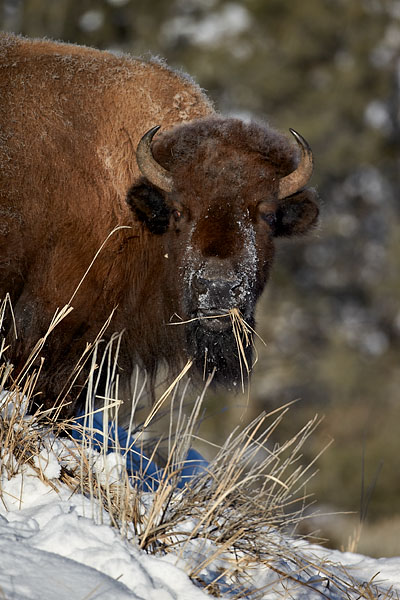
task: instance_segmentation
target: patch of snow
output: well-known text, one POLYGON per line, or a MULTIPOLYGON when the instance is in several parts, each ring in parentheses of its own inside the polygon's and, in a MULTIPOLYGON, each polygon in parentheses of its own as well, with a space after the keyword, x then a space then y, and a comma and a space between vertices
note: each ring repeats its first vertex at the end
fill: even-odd
POLYGON ((375 129, 381 130, 385 133, 390 133, 392 130, 392 126, 390 116, 387 107, 384 102, 379 100, 375 100, 370 102, 367 106, 365 110, 364 116, 366 123, 370 126, 375 129))
POLYGON ((0 393, 0 416, 3 416, 5 418, 10 418, 16 412, 22 416, 26 413, 28 406, 28 401, 26 397, 21 397, 12 392, 3 389, 0 393))
POLYGON ((8 481, 3 477, 2 486, 3 494, 11 500, 0 506, 0 589, 8 600, 37 599, 42 600, 76 598, 166 600, 199 600, 207 596, 193 585, 183 571, 164 559, 147 555, 139 550, 133 543, 121 538, 117 530, 110 527, 107 513, 102 513, 103 525, 90 516, 93 512, 92 502, 79 494, 72 494, 65 485, 58 484, 58 492, 43 483, 33 470, 16 475, 8 481))
POLYGON ((170 43, 176 39, 183 35, 189 39, 192 44, 199 46, 216 46, 227 39, 231 39, 249 29, 251 22, 251 18, 248 10, 240 4, 235 2, 230 2, 222 6, 220 10, 211 12, 198 19, 185 15, 178 16, 166 22, 163 26, 161 32, 165 39, 170 43))
POLYGON ((88 32, 90 33, 95 31, 99 29, 103 26, 104 22, 104 13, 99 10, 87 10, 79 19, 79 26, 84 32, 88 32))

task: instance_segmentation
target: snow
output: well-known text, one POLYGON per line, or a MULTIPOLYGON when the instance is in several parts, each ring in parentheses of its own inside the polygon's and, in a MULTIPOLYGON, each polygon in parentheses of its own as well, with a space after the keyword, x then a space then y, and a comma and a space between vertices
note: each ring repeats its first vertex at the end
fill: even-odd
POLYGON ((74 494, 64 485, 58 484, 58 492, 43 482, 33 470, 27 468, 24 473, 16 475, 9 480, 3 476, 2 485, 4 502, 0 509, 0 592, 7 600, 68 598, 113 599, 179 600, 200 599, 207 595, 193 585, 183 571, 163 558, 146 555, 130 542, 122 538, 117 530, 111 527, 107 514, 102 514, 105 523, 101 525, 93 515, 94 508, 91 501, 80 494, 74 494))
MULTIPOLYGON (((76 454, 77 440, 55 438, 50 432, 42 431, 41 448, 31 461, 20 464, 5 448, 0 456, 0 597, 9 600, 61 600, 124 599, 157 600, 200 600, 210 596, 194 584, 187 574, 197 567, 202 581, 208 583, 217 577, 229 557, 227 553, 218 553, 216 558, 201 566, 205 558, 212 556, 215 548, 211 539, 192 539, 190 543, 164 554, 152 555, 140 549, 133 528, 128 524, 123 536, 119 529, 112 526, 110 515, 96 498, 86 496, 78 489, 74 491, 59 479, 62 469, 69 468, 71 473, 83 452, 90 458, 99 481, 118 482, 123 476, 123 467, 119 453, 102 454, 93 449, 76 454)), ((301 540, 294 540, 277 533, 271 535, 271 548, 275 544, 279 552, 272 568, 259 564, 249 572, 249 588, 240 595, 230 587, 231 583, 220 580, 223 598, 253 598, 249 591, 264 588, 264 600, 316 598, 378 598, 382 592, 385 599, 400 595, 400 558, 374 559, 356 554, 328 550, 301 540), (348 585, 358 583, 359 590, 348 592, 348 585), (367 591, 365 596, 359 595, 364 586, 367 591), (386 589, 393 595, 384 596, 386 589)), ((142 514, 151 509, 154 492, 141 492, 142 514)), ((196 526, 189 517, 179 528, 183 536, 196 526)))

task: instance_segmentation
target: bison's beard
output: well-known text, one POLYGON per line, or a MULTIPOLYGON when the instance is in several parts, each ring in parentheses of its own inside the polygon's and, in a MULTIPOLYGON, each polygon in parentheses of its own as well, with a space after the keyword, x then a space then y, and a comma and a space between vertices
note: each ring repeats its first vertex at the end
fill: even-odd
MULTIPOLYGON (((240 343, 236 338, 231 327, 219 330, 215 330, 203 324, 201 320, 194 320, 186 325, 186 335, 189 354, 193 359, 194 374, 197 381, 207 380, 212 375, 212 385, 221 386, 229 390, 239 390, 242 383, 242 379, 246 380, 248 368, 250 371, 252 364, 252 340, 242 340, 242 350, 238 350, 240 343)), ((255 320, 249 318, 247 322, 253 329, 255 320)))

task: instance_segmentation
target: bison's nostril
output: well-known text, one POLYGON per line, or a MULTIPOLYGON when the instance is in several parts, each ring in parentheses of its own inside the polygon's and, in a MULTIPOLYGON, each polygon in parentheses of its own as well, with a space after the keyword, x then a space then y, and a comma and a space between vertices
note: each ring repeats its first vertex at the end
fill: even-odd
POLYGON ((240 287, 242 286, 244 282, 242 278, 241 280, 237 280, 233 283, 231 287, 231 291, 234 292, 240 291, 240 287))
POLYGON ((194 289, 198 294, 202 294, 206 293, 210 286, 210 281, 206 279, 199 276, 198 276, 193 279, 193 280, 192 284, 194 289))

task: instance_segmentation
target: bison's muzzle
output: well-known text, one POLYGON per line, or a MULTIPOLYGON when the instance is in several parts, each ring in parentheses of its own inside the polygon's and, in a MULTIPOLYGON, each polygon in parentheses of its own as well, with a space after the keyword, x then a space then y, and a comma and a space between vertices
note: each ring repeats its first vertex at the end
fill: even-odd
POLYGON ((202 325, 213 330, 222 330, 230 327, 229 311, 234 308, 240 309, 239 304, 243 286, 243 279, 231 278, 233 279, 208 278, 197 275, 192 278, 191 292, 193 312, 193 316, 202 320, 202 325))
MULTIPOLYGON (((242 377, 240 353, 232 322, 231 311, 235 309, 244 316, 247 323, 252 327, 254 326, 254 313, 255 303, 248 278, 242 272, 236 275, 229 269, 225 268, 225 277, 221 273, 221 268, 216 274, 215 269, 200 269, 192 275, 190 283, 186 290, 186 310, 190 317, 186 325, 186 339, 188 352, 194 359, 195 371, 204 378, 211 375, 213 379, 213 384, 222 385, 230 389, 237 389, 242 377)), ((251 346, 239 341, 245 347, 244 351, 248 365, 252 365, 252 351, 251 346)))

